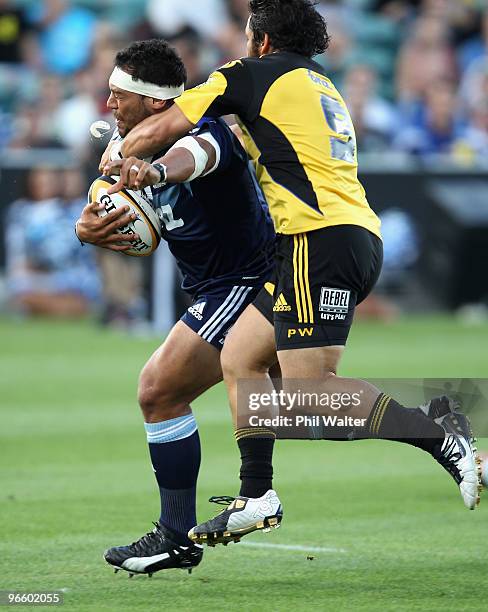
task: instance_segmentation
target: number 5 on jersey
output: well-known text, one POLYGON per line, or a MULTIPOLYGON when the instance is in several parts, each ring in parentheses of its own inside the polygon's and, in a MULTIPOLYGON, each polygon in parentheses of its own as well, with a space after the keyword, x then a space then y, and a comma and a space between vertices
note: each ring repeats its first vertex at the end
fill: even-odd
POLYGON ((338 100, 322 93, 321 98, 321 103, 326 121, 331 130, 339 136, 330 138, 331 150, 331 156, 335 159, 352 163, 356 163, 356 144, 353 125, 348 112, 341 104, 338 100))

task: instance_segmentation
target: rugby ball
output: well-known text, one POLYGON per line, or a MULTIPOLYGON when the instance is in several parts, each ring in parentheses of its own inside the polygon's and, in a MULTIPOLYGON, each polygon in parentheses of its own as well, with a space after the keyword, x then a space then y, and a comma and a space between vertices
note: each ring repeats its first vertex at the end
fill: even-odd
POLYGON ((142 191, 134 191, 125 189, 110 195, 106 193, 109 187, 117 182, 119 177, 101 176, 94 181, 90 187, 88 197, 90 202, 98 202, 104 205, 104 209, 98 211, 98 215, 102 217, 123 206, 129 206, 129 212, 137 215, 136 219, 125 226, 116 230, 119 234, 136 233, 140 236, 140 240, 134 243, 132 248, 122 252, 127 255, 139 257, 151 255, 159 245, 161 236, 161 223, 156 213, 152 207, 148 196, 142 191))

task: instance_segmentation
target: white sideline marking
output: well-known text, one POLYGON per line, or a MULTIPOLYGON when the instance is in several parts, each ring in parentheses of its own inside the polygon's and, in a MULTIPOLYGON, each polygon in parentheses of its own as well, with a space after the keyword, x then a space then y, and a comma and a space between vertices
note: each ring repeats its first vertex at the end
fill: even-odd
POLYGON ((339 553, 343 553, 347 552, 346 550, 341 548, 323 547, 318 547, 299 545, 277 544, 270 543, 248 542, 241 542, 240 544, 244 546, 260 548, 265 548, 283 550, 287 550, 309 552, 339 553))

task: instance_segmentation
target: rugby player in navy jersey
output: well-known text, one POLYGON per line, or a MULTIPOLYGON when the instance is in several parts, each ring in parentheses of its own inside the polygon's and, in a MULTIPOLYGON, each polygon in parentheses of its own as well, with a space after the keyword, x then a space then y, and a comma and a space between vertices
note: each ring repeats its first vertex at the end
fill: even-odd
MULTIPOLYGON (((133 173, 158 175, 158 184, 152 186, 153 206, 162 220, 162 233, 183 275, 183 289, 193 297, 193 303, 143 368, 139 381, 138 396, 144 418, 151 459, 160 491, 161 515, 153 530, 130 545, 111 548, 103 555, 109 564, 133 573, 151 573, 168 568, 194 568, 202 558, 202 547, 191 542, 186 534, 196 523, 195 503, 197 478, 200 464, 200 444, 197 424, 191 409, 191 402, 222 379, 220 353, 226 334, 242 312, 256 297, 271 274, 274 230, 264 199, 240 142, 223 120, 203 118, 189 135, 178 141, 168 150, 160 152, 149 161, 134 160, 133 173)), ((107 104, 114 114, 119 135, 111 144, 111 159, 117 158, 118 141, 145 117, 166 111, 181 92, 186 78, 185 68, 174 50, 160 39, 134 43, 117 54, 109 83, 111 92, 107 104)), ((127 224, 129 217, 127 210, 117 210, 102 218, 96 212, 104 206, 94 202, 86 205, 76 226, 79 240, 117 251, 127 250, 138 235, 117 235, 114 230, 127 224)), ((117 171, 117 161, 110 165, 110 175, 117 171)))
MULTIPOLYGON (((355 409, 355 417, 361 417, 355 426, 324 427, 322 438, 348 440, 365 438, 395 440, 426 451, 454 478, 466 507, 473 510, 480 501, 479 462, 469 421, 448 397, 433 398, 427 405, 411 409, 366 381, 336 375, 346 345, 356 306, 368 295, 376 283, 382 264, 382 245, 379 222, 358 179, 358 166, 354 128, 344 100, 314 56, 325 52, 329 40, 326 22, 316 8, 317 0, 249 0, 250 15, 246 29, 248 56, 232 61, 213 72, 206 82, 184 93, 167 112, 146 118, 129 134, 121 148, 129 161, 122 163, 118 188, 152 185, 155 177, 134 176, 131 167, 137 156, 148 155, 187 132, 203 118, 235 114, 274 221, 277 234, 274 283, 267 283, 254 304, 248 307, 230 333, 221 356, 224 378, 235 420, 235 436, 241 455, 240 492, 219 515, 193 528, 189 535, 193 542, 212 544, 236 541, 254 530, 280 526, 283 511, 273 485, 273 449, 277 432, 271 419, 250 420, 246 410, 238 410, 239 389, 246 395, 246 386, 240 382, 253 379, 254 391, 265 392, 261 407, 269 407, 269 366, 280 360, 283 390, 290 399, 302 396, 303 381, 313 382, 315 395, 346 394, 345 413, 351 408, 348 399, 357 393, 361 399, 355 409)), ((314 410, 330 416, 332 412, 316 404, 314 410)), ((250 396, 240 406, 248 409, 250 396)))

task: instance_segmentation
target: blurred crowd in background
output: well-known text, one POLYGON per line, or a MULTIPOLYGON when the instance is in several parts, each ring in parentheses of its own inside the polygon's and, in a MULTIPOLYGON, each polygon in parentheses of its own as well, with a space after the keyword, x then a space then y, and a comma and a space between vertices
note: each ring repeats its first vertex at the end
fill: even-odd
MULTIPOLYGON (((462 164, 485 163, 488 151, 488 2, 484 0, 330 0, 319 2, 318 7, 327 20, 332 38, 329 50, 318 59, 345 97, 356 127, 360 153, 390 151, 406 152, 428 163, 443 154, 462 164)), ((245 55, 244 30, 248 14, 246 0, 0 0, 0 148, 55 146, 73 149, 78 156, 86 155, 89 142, 88 128, 92 121, 106 114, 107 81, 116 51, 134 39, 162 37, 172 42, 182 56, 189 74, 189 86, 202 82, 213 68, 231 59, 245 55)))
MULTIPOLYGON (((131 259, 87 247, 81 250, 71 228, 86 200, 87 184, 95 176, 104 142, 94 142, 88 130, 92 122, 101 118, 112 119, 106 108, 108 81, 116 52, 133 40, 163 37, 175 46, 187 67, 189 87, 204 81, 215 67, 245 54, 246 42, 244 31, 248 15, 248 0, 0 0, 0 150, 8 161, 23 151, 57 150, 73 162, 61 174, 39 164, 24 181, 22 197, 10 207, 6 225, 8 295, 20 310, 45 314, 83 314, 104 295, 105 311, 125 321, 144 317, 140 299, 142 279, 131 259), (117 279, 124 259, 126 277, 132 277, 126 296, 110 295, 110 269, 117 279), (55 217, 65 238, 54 245, 46 229, 55 217), (46 302, 44 298, 51 282, 56 299, 46 302), (120 298, 122 306, 112 307, 120 298)), ((332 40, 327 53, 317 58, 345 99, 355 124, 360 160, 362 155, 422 167, 487 168, 488 160, 488 0, 323 0, 317 4, 327 21, 332 40)), ((395 211, 384 219, 384 233, 395 237, 384 244, 387 261, 412 263, 415 259, 415 236, 404 213, 395 211)))

